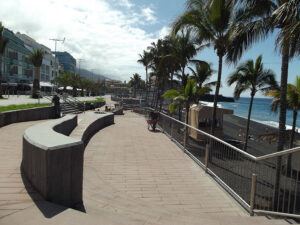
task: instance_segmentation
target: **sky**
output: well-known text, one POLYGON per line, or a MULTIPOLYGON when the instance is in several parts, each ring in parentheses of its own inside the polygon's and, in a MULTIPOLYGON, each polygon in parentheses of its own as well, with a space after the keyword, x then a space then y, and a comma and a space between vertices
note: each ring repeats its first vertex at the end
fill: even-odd
MULTIPOLYGON (((70 52, 77 59, 82 59, 80 66, 113 79, 129 80, 133 73, 138 73, 145 79, 145 72, 143 66, 137 63, 140 53, 156 40, 168 34, 169 28, 176 17, 180 15, 185 9, 185 0, 71 0, 9 0, 1 2, 0 13, 0 20, 8 29, 26 34, 54 50, 54 43, 48 39, 55 38, 66 39, 64 44, 59 43, 57 50, 70 52)), ((257 44, 245 53, 240 62, 250 59, 256 59, 261 53, 266 68, 271 69, 276 73, 278 80, 280 76, 280 55, 275 50, 275 34, 264 41, 257 44)), ((226 86, 226 79, 233 70, 235 65, 224 64, 221 94, 232 97, 233 87, 226 86)), ((206 49, 198 54, 196 58, 210 62, 217 71, 218 60, 213 49, 206 49)), ((293 82, 300 71, 298 73, 299 58, 295 58, 290 64, 289 73, 289 82, 293 82)), ((217 79, 215 73, 213 79, 217 79)), ((249 95, 245 92, 244 96, 249 95)))

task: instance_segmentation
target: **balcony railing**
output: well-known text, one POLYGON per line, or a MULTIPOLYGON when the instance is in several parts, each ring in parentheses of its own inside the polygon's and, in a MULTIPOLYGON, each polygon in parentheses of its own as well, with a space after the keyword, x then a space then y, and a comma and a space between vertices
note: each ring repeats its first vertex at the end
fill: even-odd
MULTIPOLYGON (((175 119, 161 112, 158 124, 162 131, 167 135, 175 142, 195 161, 222 186, 252 215, 255 213, 270 214, 287 217, 300 218, 300 147, 258 157, 252 155, 218 138, 175 119)), ((149 109, 143 108, 133 110, 147 117, 149 109)))

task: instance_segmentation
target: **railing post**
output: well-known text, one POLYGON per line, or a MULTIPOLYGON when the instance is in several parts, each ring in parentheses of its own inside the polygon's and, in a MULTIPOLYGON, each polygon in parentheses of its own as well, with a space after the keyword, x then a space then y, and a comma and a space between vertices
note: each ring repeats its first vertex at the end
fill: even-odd
POLYGON ((205 151, 205 172, 207 172, 209 159, 209 144, 206 144, 205 151))
POLYGON ((184 151, 186 151, 187 139, 188 132, 188 128, 185 124, 184 127, 185 125, 184 130, 184 134, 183 143, 184 151))
POLYGON ((161 129, 162 127, 162 133, 165 133, 165 117, 162 122, 161 129))
POLYGON ((171 120, 170 134, 171 138, 173 138, 173 121, 171 120))
POLYGON ((255 201, 256 191, 257 180, 257 176, 256 174, 252 174, 251 190, 250 197, 250 216, 253 216, 254 214, 253 210, 254 210, 255 201))

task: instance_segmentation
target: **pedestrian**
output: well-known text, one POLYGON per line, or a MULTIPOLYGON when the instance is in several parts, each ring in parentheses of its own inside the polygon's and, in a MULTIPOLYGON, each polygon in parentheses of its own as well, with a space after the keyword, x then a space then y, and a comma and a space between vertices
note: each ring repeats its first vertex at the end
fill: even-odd
POLYGON ((60 118, 61 116, 60 100, 60 98, 56 95, 54 95, 52 99, 52 103, 54 104, 55 118, 60 118))

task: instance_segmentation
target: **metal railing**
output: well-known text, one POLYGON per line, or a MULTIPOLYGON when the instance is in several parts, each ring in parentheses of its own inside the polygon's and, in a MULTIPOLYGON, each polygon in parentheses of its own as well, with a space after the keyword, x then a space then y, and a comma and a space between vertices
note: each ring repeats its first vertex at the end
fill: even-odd
MULTIPOLYGON (((300 218, 300 148, 295 148, 258 157, 256 157, 218 138, 175 119, 161 112, 158 124, 162 131, 166 134, 182 148, 192 158, 201 166, 240 203, 243 207, 247 209, 252 216, 255 213, 261 213, 287 217, 300 218)), ((133 111, 144 115, 148 115, 148 109, 139 108, 133 111)))
POLYGON ((85 111, 84 103, 72 96, 67 93, 60 94, 56 92, 47 93, 43 92, 40 92, 40 96, 44 98, 45 98, 51 102, 54 95, 60 96, 59 97, 63 102, 64 103, 68 105, 79 112, 81 112, 85 111))

